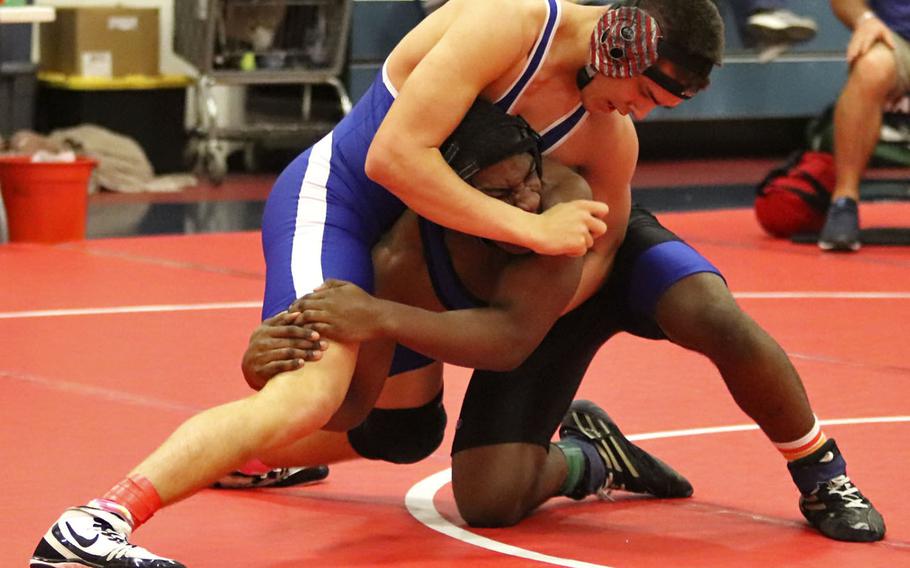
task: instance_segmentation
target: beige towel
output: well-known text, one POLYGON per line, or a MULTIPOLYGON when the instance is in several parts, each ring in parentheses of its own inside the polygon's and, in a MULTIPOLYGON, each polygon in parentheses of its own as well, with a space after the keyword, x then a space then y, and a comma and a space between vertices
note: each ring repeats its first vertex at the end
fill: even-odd
POLYGON ((94 175, 97 186, 112 191, 129 193, 146 192, 176 192, 186 187, 196 185, 197 181, 194 176, 186 174, 155 176, 154 170, 145 153, 138 143, 132 139, 96 125, 85 124, 73 128, 54 130, 49 137, 51 141, 72 149, 78 153, 93 158, 99 162, 94 175))

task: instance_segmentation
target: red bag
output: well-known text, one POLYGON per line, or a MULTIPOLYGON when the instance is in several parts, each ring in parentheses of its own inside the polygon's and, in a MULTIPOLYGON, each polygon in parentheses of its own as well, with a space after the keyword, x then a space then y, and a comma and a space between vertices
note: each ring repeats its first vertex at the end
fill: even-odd
POLYGON ((755 203, 755 212, 759 223, 765 231, 774 236, 788 238, 797 233, 818 233, 824 224, 835 183, 835 172, 833 156, 827 152, 801 151, 789 159, 784 165, 771 171, 758 185, 755 203))

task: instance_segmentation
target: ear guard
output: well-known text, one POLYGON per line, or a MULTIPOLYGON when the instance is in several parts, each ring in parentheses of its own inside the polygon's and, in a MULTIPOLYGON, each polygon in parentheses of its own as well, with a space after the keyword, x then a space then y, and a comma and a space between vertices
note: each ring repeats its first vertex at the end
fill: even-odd
POLYGON ((655 64, 661 57, 697 75, 707 77, 714 63, 704 57, 686 52, 664 39, 657 20, 635 5, 636 2, 622 3, 607 10, 600 19, 591 36, 589 63, 579 71, 578 84, 581 89, 593 79, 596 73, 615 78, 629 78, 644 75, 678 98, 689 99, 695 94, 695 90, 682 84, 659 69, 655 64))

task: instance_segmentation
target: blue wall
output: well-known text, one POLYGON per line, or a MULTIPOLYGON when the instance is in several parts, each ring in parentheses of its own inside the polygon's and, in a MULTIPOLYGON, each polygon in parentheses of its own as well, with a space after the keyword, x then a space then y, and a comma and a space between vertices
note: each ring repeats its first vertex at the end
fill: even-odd
POLYGON ((404 35, 421 20, 422 12, 418 3, 413 0, 354 0, 353 9, 348 81, 351 97, 355 100, 359 98, 372 82, 385 57, 404 35))
MULTIPOLYGON (((794 118, 814 116, 836 99, 846 75, 843 53, 849 38, 849 31, 832 15, 828 0, 791 0, 790 4, 798 13, 815 17, 820 31, 814 40, 794 47, 772 63, 761 63, 754 52, 744 46, 734 22, 734 13, 729 0, 720 0, 721 11, 727 24, 726 31, 727 54, 724 65, 712 72, 712 85, 706 92, 670 111, 658 108, 647 120, 655 121, 774 118, 794 118)), ((354 0, 350 62, 348 79, 352 97, 359 98, 373 79, 387 53, 422 18, 418 3, 412 0, 354 0)))

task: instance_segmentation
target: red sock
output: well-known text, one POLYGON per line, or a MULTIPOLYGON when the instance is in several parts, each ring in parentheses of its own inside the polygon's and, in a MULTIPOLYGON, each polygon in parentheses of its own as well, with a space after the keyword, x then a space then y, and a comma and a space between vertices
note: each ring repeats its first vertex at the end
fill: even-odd
POLYGON ((124 511, 129 515, 128 521, 134 529, 140 526, 153 516, 162 506, 160 495, 150 481, 144 476, 135 474, 126 478, 116 485, 101 498, 95 501, 95 505, 118 514, 122 515, 124 511))
POLYGON ((258 459, 252 459, 239 469, 238 471, 248 475, 258 475, 267 473, 275 468, 266 464, 258 459))

